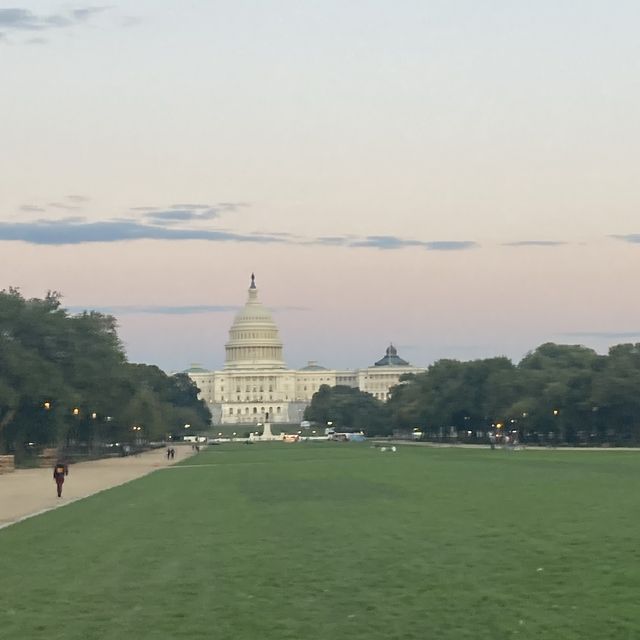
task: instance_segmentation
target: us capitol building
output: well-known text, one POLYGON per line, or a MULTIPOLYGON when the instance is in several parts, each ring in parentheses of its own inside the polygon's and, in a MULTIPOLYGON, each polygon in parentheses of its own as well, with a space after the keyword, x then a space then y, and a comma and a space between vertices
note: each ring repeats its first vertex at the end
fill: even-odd
POLYGON ((401 375, 408 373, 418 373, 424 370, 413 366, 398 356, 395 347, 391 344, 386 350, 386 355, 372 366, 354 370, 340 370, 328 369, 312 361, 300 370, 288 369, 283 359, 283 345, 276 325, 270 313, 259 301, 254 275, 252 274, 247 303, 237 314, 229 331, 229 338, 225 346, 225 363, 222 371, 209 371, 196 365, 185 371, 200 389, 199 397, 206 402, 212 414, 213 424, 248 424, 268 421, 272 423, 299 423, 314 393, 323 385, 343 385, 359 389, 383 401, 387 399, 390 388, 398 383, 401 375))

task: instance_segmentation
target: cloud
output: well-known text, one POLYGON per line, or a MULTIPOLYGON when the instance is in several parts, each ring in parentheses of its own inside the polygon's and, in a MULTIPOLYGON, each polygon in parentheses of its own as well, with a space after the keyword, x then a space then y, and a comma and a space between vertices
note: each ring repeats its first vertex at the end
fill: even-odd
POLYGON ((221 242, 280 243, 286 240, 265 234, 238 234, 231 232, 213 230, 168 228, 143 224, 128 220, 115 220, 96 222, 90 222, 75 218, 70 218, 56 221, 42 220, 20 223, 0 222, 0 240, 28 242, 32 244, 61 245, 101 242, 113 242, 144 239, 167 240, 201 240, 221 242))
POLYGON ((244 207, 249 206, 248 203, 236 202, 224 202, 215 204, 191 203, 183 203, 173 204, 169 207, 164 208, 156 207, 137 207, 130 209, 133 210, 147 212, 146 219, 150 222, 156 224, 172 224, 179 222, 206 220, 215 219, 225 212, 232 212, 244 207))
POLYGON ((81 207, 77 207, 79 206, 60 202, 49 202, 47 206, 58 209, 67 210, 71 211, 72 210, 77 210, 81 207))
MULTIPOLYGON (((0 41, 9 42, 11 41, 6 37, 8 33, 20 34, 33 33, 41 33, 46 31, 77 27, 88 23, 94 15, 107 11, 111 7, 103 6, 85 7, 53 14, 37 14, 27 9, 17 7, 0 9, 0 41)), ((22 40, 23 44, 34 45, 41 45, 47 42, 46 38, 40 36, 22 40)))
POLYGON ((72 313, 81 313, 87 310, 116 315, 150 314, 159 315, 190 315, 208 313, 233 312, 238 310, 239 306, 219 305, 117 305, 113 306, 92 307, 72 306, 67 309, 72 313))
POLYGON ((325 236, 317 238, 310 243, 315 244, 330 246, 346 246, 350 240, 344 236, 325 236))
POLYGON ((111 7, 105 6, 100 6, 98 7, 88 7, 76 9, 71 12, 72 16, 76 22, 84 22, 91 18, 92 16, 105 11, 111 7))
POLYGON ((90 198, 80 195, 67 195, 66 198, 71 201, 77 203, 83 203, 87 202, 91 199, 90 198))
POLYGON ((187 209, 191 210, 196 209, 208 209, 212 206, 208 204, 200 204, 182 203, 179 204, 173 204, 168 208, 173 209, 187 209))
POLYGON ((23 31, 40 31, 50 29, 69 27, 85 23, 94 15, 106 11, 109 7, 101 6, 103 7, 86 7, 73 10, 69 12, 45 15, 38 15, 26 9, 20 8, 12 8, 0 9, 0 28, 4 30, 23 31))
POLYGON ((560 333, 561 336, 573 338, 593 338, 616 339, 640 338, 640 330, 636 331, 624 331, 620 332, 612 331, 596 331, 576 332, 560 333))
MULTIPOLYGON (((237 305, 206 305, 127 305, 91 306, 71 306, 67 308, 70 313, 81 313, 85 311, 96 311, 102 313, 116 315, 140 315, 144 314, 159 315, 192 315, 217 313, 236 312, 241 308, 237 305)), ((275 311, 307 311, 309 308, 294 306, 284 306, 280 307, 270 307, 275 311)))
POLYGON ((369 236, 362 238, 347 235, 349 236, 325 236, 316 238, 308 243, 329 246, 340 246, 361 248, 376 248, 386 250, 396 250, 413 247, 420 247, 430 251, 452 251, 472 249, 480 246, 474 241, 424 241, 412 239, 405 239, 394 236, 385 235, 381 236, 369 236))
POLYGON ((120 18, 118 22, 120 26, 127 27, 132 27, 140 25, 144 21, 138 16, 125 16, 120 18))
MULTIPOLYGON (((55 220, 42 219, 28 222, 0 222, 0 241, 20 241, 33 244, 54 245, 64 245, 90 243, 105 243, 135 240, 200 240, 216 242, 235 242, 269 244, 343 246, 347 248, 376 248, 390 250, 398 250, 410 247, 418 247, 431 251, 452 251, 476 248, 478 244, 471 241, 438 241, 430 242, 403 239, 392 236, 371 236, 360 239, 352 236, 339 236, 310 239, 283 233, 258 232, 238 233, 222 229, 187 228, 174 226, 181 222, 194 220, 192 211, 177 209, 150 213, 157 225, 124 218, 99 221, 91 221, 81 217, 71 217, 55 220)), ((67 210, 77 207, 64 206, 67 210)))
POLYGON ((536 240, 535 240, 525 240, 521 241, 518 241, 503 243, 503 246, 521 247, 526 246, 548 246, 553 247, 566 245, 567 243, 563 241, 536 240))
POLYGON ((7 29, 12 29, 35 30, 43 27, 41 25, 41 19, 37 17, 28 10, 19 8, 8 8, 4 9, 0 9, 0 27, 7 29))
POLYGON ((213 219, 218 217, 220 213, 216 208, 210 208, 205 210, 183 209, 174 209, 151 211, 145 217, 149 220, 155 223, 170 223, 186 221, 208 220, 213 219))
POLYGON ((33 212, 38 213, 45 212, 45 209, 41 207, 33 205, 22 205, 19 207, 20 211, 27 212, 33 212))
POLYGON ((640 233, 635 233, 633 234, 615 234, 610 236, 612 238, 634 244, 640 244, 640 233))
POLYGON ((437 241, 427 242, 418 240, 404 239, 393 236, 384 236, 369 236, 363 239, 347 242, 348 246, 357 247, 371 247, 388 250, 393 249, 399 249, 407 247, 421 247, 431 251, 450 251, 465 250, 479 247, 477 243, 470 241, 437 241))
POLYGON ((425 248, 432 251, 453 251, 473 249, 478 248, 480 245, 474 241, 436 241, 432 242, 428 242, 422 243, 425 248))

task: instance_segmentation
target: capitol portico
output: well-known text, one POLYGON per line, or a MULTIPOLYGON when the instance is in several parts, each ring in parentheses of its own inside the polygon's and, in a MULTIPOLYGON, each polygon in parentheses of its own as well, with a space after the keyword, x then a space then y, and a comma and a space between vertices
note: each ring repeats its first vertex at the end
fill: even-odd
POLYGON ((323 385, 344 385, 360 389, 383 401, 387 399, 390 388, 398 383, 401 375, 423 371, 400 358, 392 344, 387 348, 385 356, 370 367, 352 370, 329 370, 313 361, 299 370, 288 369, 283 358, 283 346, 278 329, 270 313, 259 301, 255 278, 252 273, 247 303, 237 314, 229 331, 229 338, 225 346, 225 363, 222 371, 209 371, 193 364, 186 372, 200 389, 199 397, 206 402, 212 414, 214 424, 238 424, 263 422, 282 423, 299 423, 314 393, 323 385))

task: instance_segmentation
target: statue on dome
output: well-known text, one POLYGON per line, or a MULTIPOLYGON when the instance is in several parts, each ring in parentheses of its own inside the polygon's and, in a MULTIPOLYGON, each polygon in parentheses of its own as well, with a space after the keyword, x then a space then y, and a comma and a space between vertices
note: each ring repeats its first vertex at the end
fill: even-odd
POLYGON ((251 283, 250 287, 251 289, 255 289, 256 288, 255 281, 255 276, 253 272, 251 275, 251 283))

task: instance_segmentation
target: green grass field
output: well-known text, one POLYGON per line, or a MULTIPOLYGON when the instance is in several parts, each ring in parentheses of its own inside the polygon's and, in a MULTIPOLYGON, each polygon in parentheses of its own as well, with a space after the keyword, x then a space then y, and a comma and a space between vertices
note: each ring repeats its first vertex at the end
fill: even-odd
POLYGON ((448 639, 623 640, 640 638, 640 454, 629 452, 502 451, 400 447, 396 454, 382 453, 366 444, 305 443, 215 446, 179 465, 0 531, 0 637, 47 640, 204 638, 245 640, 294 639, 448 639))

